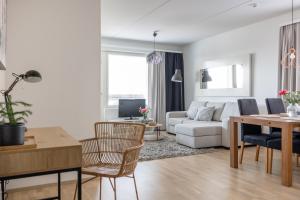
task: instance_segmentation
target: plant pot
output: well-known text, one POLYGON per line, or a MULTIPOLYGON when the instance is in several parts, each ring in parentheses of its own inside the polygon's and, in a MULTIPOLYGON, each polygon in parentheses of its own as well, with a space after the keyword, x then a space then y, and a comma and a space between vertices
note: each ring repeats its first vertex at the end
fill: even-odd
POLYGON ((15 125, 5 124, 0 125, 0 146, 4 146, 19 145, 23 145, 24 143, 24 134, 26 129, 24 124, 23 123, 19 123, 15 125))

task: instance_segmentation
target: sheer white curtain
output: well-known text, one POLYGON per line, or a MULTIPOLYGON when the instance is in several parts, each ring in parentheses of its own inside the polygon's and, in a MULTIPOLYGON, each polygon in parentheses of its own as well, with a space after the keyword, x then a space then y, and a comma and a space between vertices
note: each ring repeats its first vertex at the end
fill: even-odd
POLYGON ((280 68, 279 73, 280 89, 285 89, 291 91, 300 91, 300 23, 295 23, 297 24, 284 26, 280 28, 279 52, 279 64, 280 68), (295 48, 296 50, 296 55, 295 62, 291 64, 291 59, 289 59, 289 49, 291 48, 295 48))
POLYGON ((149 85, 148 83, 149 89, 148 88, 149 96, 148 94, 149 99, 149 103, 148 103, 151 110, 151 116, 157 123, 161 123, 163 125, 162 130, 165 130, 166 101, 165 74, 165 53, 163 52, 158 52, 162 57, 162 61, 161 63, 157 65, 149 64, 149 70, 148 75, 149 85))

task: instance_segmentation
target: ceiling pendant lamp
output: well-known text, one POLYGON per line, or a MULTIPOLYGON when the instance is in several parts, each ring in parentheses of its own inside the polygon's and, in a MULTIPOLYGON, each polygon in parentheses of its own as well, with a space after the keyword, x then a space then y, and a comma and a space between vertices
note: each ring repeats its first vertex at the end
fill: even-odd
POLYGON ((151 53, 147 55, 147 63, 150 64, 154 64, 156 65, 161 63, 162 61, 162 57, 160 53, 156 51, 156 36, 158 35, 158 31, 154 31, 153 33, 154 43, 153 41, 154 47, 154 51, 151 53))
POLYGON ((286 55, 285 57, 282 61, 282 65, 286 67, 288 67, 290 63, 291 66, 295 66, 296 64, 296 49, 294 48, 295 40, 295 34, 294 17, 294 0, 292 0, 292 20, 291 27, 292 25, 291 38, 292 44, 287 53, 287 57, 286 55))

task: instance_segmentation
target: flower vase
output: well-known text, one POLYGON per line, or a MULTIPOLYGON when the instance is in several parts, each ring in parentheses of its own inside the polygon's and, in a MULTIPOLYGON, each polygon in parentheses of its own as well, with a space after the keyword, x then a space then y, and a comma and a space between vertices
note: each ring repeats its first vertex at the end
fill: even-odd
POLYGON ((142 123, 143 123, 147 124, 148 120, 148 119, 147 115, 143 115, 143 118, 142 123))
POLYGON ((289 117, 297 117, 297 113, 298 109, 296 104, 289 104, 287 108, 287 113, 289 117))

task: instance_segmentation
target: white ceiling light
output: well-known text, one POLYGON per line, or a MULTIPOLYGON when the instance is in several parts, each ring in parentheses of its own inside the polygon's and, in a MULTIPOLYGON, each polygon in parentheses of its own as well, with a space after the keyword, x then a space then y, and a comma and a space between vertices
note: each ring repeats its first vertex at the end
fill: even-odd
POLYGON ((155 41, 157 34, 158 36, 158 31, 154 31, 153 33, 154 43, 153 41, 154 45, 154 51, 147 56, 147 63, 150 64, 156 64, 156 65, 162 62, 162 57, 156 50, 156 41, 155 41))

